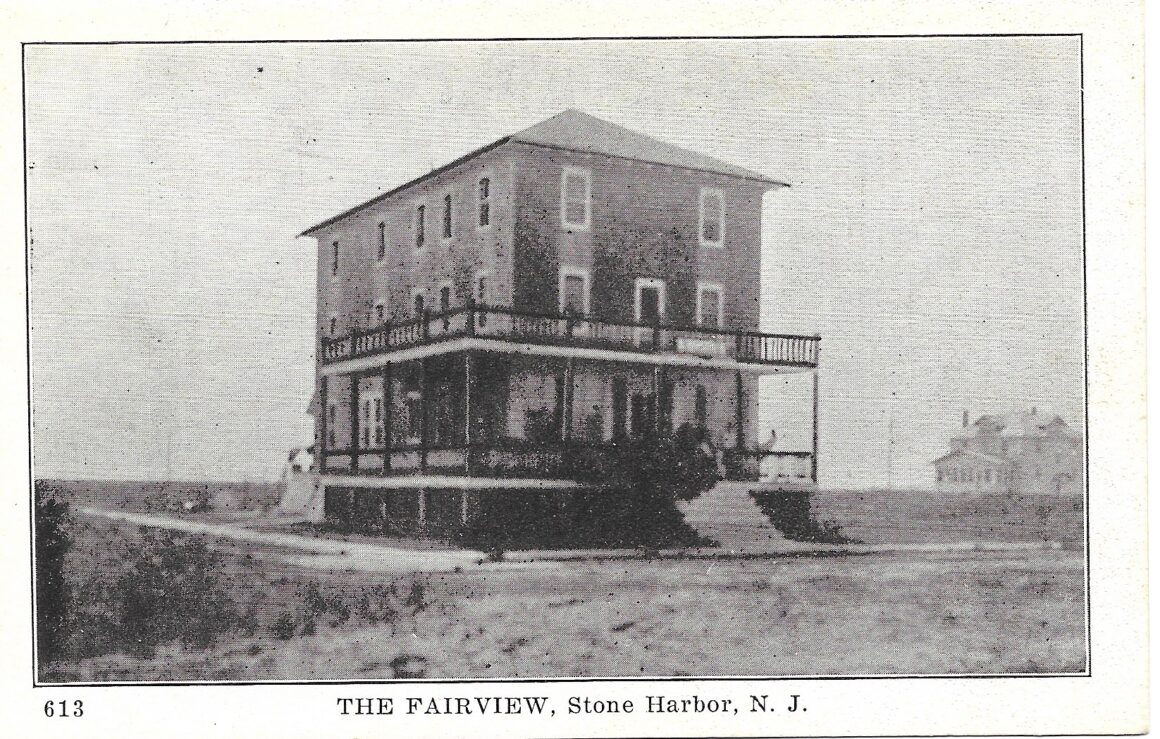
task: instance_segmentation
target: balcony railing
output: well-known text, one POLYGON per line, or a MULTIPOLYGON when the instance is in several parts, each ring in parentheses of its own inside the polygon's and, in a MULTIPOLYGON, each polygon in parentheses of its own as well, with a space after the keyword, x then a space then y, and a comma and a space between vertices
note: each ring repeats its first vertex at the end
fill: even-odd
POLYGON ((482 337, 530 344, 576 346, 648 353, 677 353, 712 358, 727 358, 740 362, 817 368, 820 337, 717 329, 704 327, 605 321, 586 316, 530 312, 498 307, 470 304, 441 312, 426 312, 419 318, 366 330, 357 330, 346 336, 321 339, 321 357, 324 364, 385 353, 455 338, 482 337))

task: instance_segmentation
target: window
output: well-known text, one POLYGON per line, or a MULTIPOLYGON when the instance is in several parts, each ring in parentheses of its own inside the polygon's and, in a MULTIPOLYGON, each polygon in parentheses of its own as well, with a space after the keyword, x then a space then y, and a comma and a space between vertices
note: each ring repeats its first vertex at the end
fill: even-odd
POLYGON ((421 393, 417 390, 412 390, 407 392, 405 404, 405 408, 407 415, 407 421, 406 425, 408 438, 409 443, 416 444, 421 442, 422 430, 422 414, 423 410, 421 393))
POLYGON ((378 222, 378 235, 377 258, 380 262, 385 258, 386 248, 385 222, 378 222))
POLYGON ((626 378, 617 375, 612 382, 612 439, 619 439, 624 438, 628 412, 628 390, 626 378))
POLYGON ((992 470, 989 468, 984 471, 984 481, 989 484, 992 480, 992 470))
POLYGON ((486 227, 490 225, 490 178, 484 177, 478 181, 478 225, 481 227, 486 227))
MULTIPOLYGON (((370 430, 369 425, 364 424, 361 428, 362 443, 361 445, 364 449, 370 445, 370 430)), ((364 408, 368 411, 366 415, 369 417, 369 403, 364 408)))
POLYGON ((724 223, 724 203, 722 193, 717 190, 703 188, 700 193, 699 220, 699 234, 701 244, 707 246, 722 246, 724 223))
POLYGON ((587 270, 565 266, 560 268, 559 283, 559 312, 566 315, 589 315, 590 308, 589 276, 587 270))
POLYGON ((445 284, 440 287, 439 300, 439 307, 440 313, 444 314, 443 322, 443 329, 446 331, 450 329, 450 316, 448 315, 451 307, 451 298, 452 288, 450 284, 445 284))
POLYGON ((331 337, 336 336, 337 332, 337 318, 333 315, 329 317, 329 333, 331 337))
POLYGON ((648 436, 655 430, 653 408, 653 397, 651 393, 638 393, 632 393, 631 402, 630 421, 630 433, 634 436, 648 436))
POLYGON ((383 399, 379 397, 374 398, 375 418, 375 442, 376 446, 382 446, 384 442, 383 412, 383 399))
POLYGON ((328 446, 333 448, 336 443, 336 436, 334 427, 336 422, 336 404, 329 404, 328 409, 328 442, 328 446))
POLYGON ((417 249, 423 247, 425 239, 425 205, 420 205, 416 207, 415 220, 415 246, 417 249))
POLYGON ((425 298, 423 292, 418 289, 412 291, 413 303, 413 316, 417 318, 423 315, 425 307, 425 298))
POLYGON ((722 288, 718 285, 702 283, 698 285, 697 304, 697 325, 714 328, 723 328, 723 307, 722 288))
POLYGON ((334 241, 332 245, 332 255, 331 276, 337 276, 339 269, 339 241, 334 241))
POLYGON ((451 194, 447 194, 444 198, 443 205, 442 234, 444 239, 449 239, 452 235, 452 219, 453 203, 451 194))
POLYGON ((708 401, 706 388, 702 385, 697 385, 695 393, 695 424, 698 429, 706 429, 708 425, 708 401))
POLYGON ((562 174, 561 191, 561 220, 563 228, 588 229, 590 225, 591 193, 590 173, 586 170, 569 167, 565 167, 562 174))
MULTIPOLYGON (((488 303, 488 291, 490 275, 486 272, 476 273, 473 291, 474 300, 477 306, 486 306, 488 303)), ((485 328, 487 324, 488 313, 484 312, 476 313, 476 323, 479 328, 485 328)))

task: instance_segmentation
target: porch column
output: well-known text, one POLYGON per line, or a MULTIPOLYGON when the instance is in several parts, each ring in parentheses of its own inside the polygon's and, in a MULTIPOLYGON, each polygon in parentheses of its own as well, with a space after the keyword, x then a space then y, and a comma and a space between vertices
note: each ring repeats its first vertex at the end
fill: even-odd
POLYGON ((566 439, 566 425, 565 421, 566 403, 566 388, 565 384, 568 374, 567 366, 568 362, 566 358, 562 366, 558 366, 555 375, 556 382, 555 405, 555 417, 560 426, 557 428, 558 438, 562 441, 566 439))
POLYGON ((392 380, 392 363, 386 363, 382 368, 383 407, 384 455, 382 474, 386 475, 390 473, 391 461, 392 431, 391 425, 393 403, 392 380))
POLYGON ((420 404, 421 408, 420 417, 420 470, 427 470, 427 449, 429 442, 428 425, 429 427, 430 403, 427 373, 427 359, 424 357, 419 360, 419 372, 420 404))
POLYGON ((811 479, 813 483, 817 484, 818 456, 818 429, 819 407, 819 373, 816 368, 813 373, 812 386, 812 445, 811 468, 811 479))
MULTIPOLYGON (((465 472, 469 475, 471 471, 472 443, 472 431, 471 427, 472 413, 473 358, 472 352, 468 351, 464 353, 464 456, 465 472)), ((470 331, 474 331, 474 316, 471 317, 470 331)))
POLYGON ((653 365, 652 382, 653 412, 653 432, 655 437, 659 438, 662 432, 661 413, 661 402, 660 393, 662 382, 661 369, 660 365, 653 365))
POLYGON ((569 355, 566 360, 563 378, 563 388, 562 439, 566 442, 571 439, 571 431, 573 412, 574 390, 574 358, 569 355))
POLYGON ((742 373, 739 369, 735 374, 736 390, 736 423, 737 427, 736 442, 736 447, 739 452, 744 448, 745 442, 744 419, 743 394, 743 377, 742 373))
POLYGON ((326 457, 328 429, 327 424, 328 418, 328 376, 322 373, 319 378, 319 391, 320 413, 319 436, 316 451, 318 462, 319 473, 326 473, 326 457))
POLYGON ((359 471, 359 457, 358 453, 359 447, 359 397, 360 375, 356 373, 350 375, 351 388, 350 395, 350 402, 351 414, 350 418, 351 438, 349 446, 350 452, 350 470, 352 474, 359 471))

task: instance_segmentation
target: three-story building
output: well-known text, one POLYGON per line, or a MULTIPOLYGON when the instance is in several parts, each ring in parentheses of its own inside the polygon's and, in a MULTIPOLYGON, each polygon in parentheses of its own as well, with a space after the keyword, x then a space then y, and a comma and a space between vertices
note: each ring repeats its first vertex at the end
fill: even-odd
POLYGON ((816 483, 818 337, 763 333, 759 330, 762 202, 766 193, 787 185, 749 170, 667 144, 579 112, 569 110, 523 131, 507 136, 303 232, 318 242, 318 344, 315 400, 316 466, 328 516, 380 517, 394 529, 445 532, 465 523, 494 496, 542 495, 597 485, 585 475, 607 451, 628 437, 695 429, 723 455, 728 477, 755 478, 762 456, 777 456, 773 475, 787 484, 816 483), (814 371, 814 448, 788 452, 761 452, 756 438, 758 377, 763 374, 814 371))

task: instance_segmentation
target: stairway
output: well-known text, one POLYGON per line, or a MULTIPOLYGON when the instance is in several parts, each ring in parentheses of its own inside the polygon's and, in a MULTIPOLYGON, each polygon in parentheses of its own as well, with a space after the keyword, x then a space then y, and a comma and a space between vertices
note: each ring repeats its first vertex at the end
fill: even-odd
POLYGON ((772 525, 749 494, 750 490, 760 487, 760 483, 724 481, 694 500, 679 503, 687 523, 700 533, 717 541, 720 549, 736 553, 758 553, 776 551, 792 551, 802 548, 801 543, 789 541, 772 525))

